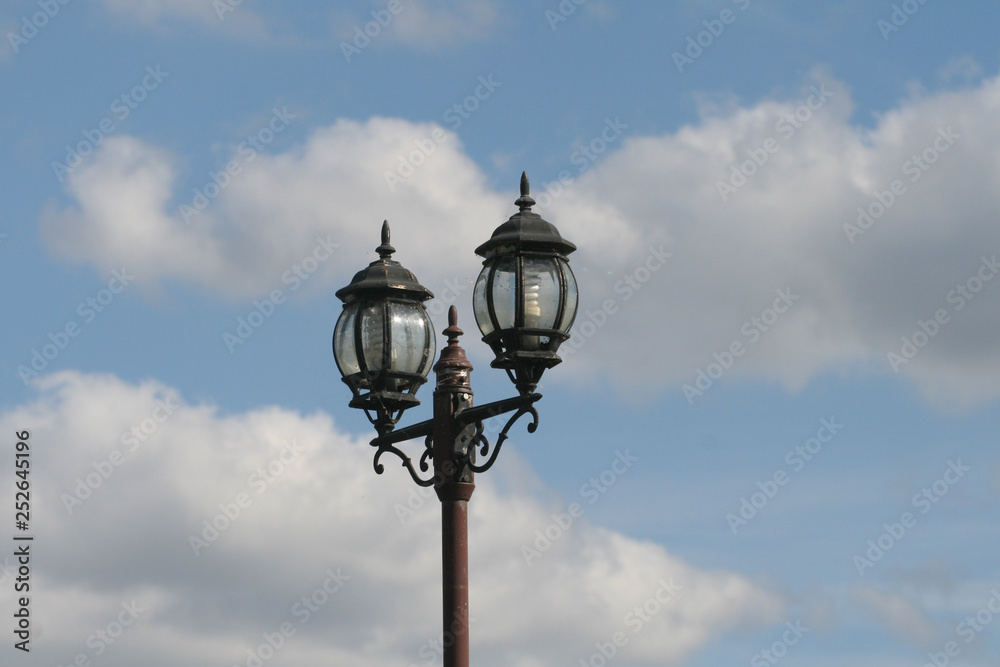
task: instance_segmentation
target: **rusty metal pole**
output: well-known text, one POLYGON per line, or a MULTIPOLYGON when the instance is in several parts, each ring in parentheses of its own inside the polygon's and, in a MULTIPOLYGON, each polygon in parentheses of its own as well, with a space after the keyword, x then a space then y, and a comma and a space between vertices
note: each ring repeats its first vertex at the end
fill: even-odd
POLYGON ((457 310, 453 304, 449 310, 449 327, 443 331, 449 340, 434 368, 437 378, 433 401, 433 456, 435 475, 435 489, 442 505, 443 642, 444 654, 443 667, 469 667, 468 524, 468 502, 474 490, 474 474, 469 466, 468 439, 459 437, 459 427, 454 418, 456 412, 472 405, 470 374, 473 369, 457 339, 463 331, 457 327, 457 310))

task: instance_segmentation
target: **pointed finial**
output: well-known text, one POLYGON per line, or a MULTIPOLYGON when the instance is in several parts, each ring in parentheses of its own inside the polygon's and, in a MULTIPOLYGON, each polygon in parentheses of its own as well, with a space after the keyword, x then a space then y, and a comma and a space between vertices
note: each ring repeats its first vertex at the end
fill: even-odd
POLYGON ((530 185, 526 173, 523 170, 520 183, 520 197, 515 202, 522 212, 527 210, 537 202, 530 196, 530 185))
POLYGON ((459 343, 458 338, 464 333, 457 325, 457 308, 451 304, 448 314, 448 320, 449 326, 443 332, 448 338, 448 343, 441 352, 438 360, 433 368, 437 375, 437 387, 462 387, 471 393, 469 386, 469 373, 473 368, 466 355, 465 351, 459 343))
POLYGON ((388 259, 395 252, 395 248, 390 243, 390 228, 386 219, 383 223, 381 230, 381 245, 376 249, 381 259, 388 259))
POLYGON ((448 322, 449 326, 443 332, 448 338, 448 342, 449 346, 454 346, 458 345, 458 337, 465 333, 457 326, 458 316, 457 308, 454 304, 450 306, 448 313, 448 322))

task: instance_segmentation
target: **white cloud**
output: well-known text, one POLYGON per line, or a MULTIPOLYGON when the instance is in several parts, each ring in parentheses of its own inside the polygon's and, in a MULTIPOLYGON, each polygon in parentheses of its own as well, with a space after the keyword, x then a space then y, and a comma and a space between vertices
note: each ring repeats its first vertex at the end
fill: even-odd
MULTIPOLYGON (((232 153, 243 170, 202 213, 192 208, 185 222, 178 206, 193 206, 194 193, 172 193, 174 174, 171 156, 132 137, 109 137, 93 159, 69 175, 69 189, 80 206, 46 215, 42 227, 49 245, 65 257, 93 262, 104 271, 120 265, 135 266, 139 283, 170 279, 188 282, 233 297, 255 297, 282 286, 280 276, 310 253, 321 236, 341 246, 336 259, 321 266, 319 283, 341 286, 368 261, 374 260, 382 219, 389 218, 397 258, 434 291, 447 278, 475 278, 477 261, 470 250, 486 239, 512 205, 486 188, 484 176, 462 151, 458 137, 432 125, 376 118, 365 123, 343 120, 314 132, 304 146, 279 155, 232 153), (396 170, 401 156, 422 155, 415 142, 433 146, 433 155, 392 193, 384 174, 396 170), (422 270, 412 260, 442 252, 460 261, 452 269, 422 270), (440 145, 430 138, 435 130, 446 138, 440 145)), ((207 174, 198 189, 211 182, 207 174)))
POLYGON ((213 18, 217 21, 218 17, 216 12, 212 7, 212 3, 201 0, 101 0, 106 7, 112 11, 130 15, 145 22, 153 22, 166 16, 177 16, 198 18, 207 21, 213 18))
POLYGON ((854 586, 850 592, 851 600, 863 608, 881 624, 885 626, 896 636, 909 643, 926 648, 932 647, 940 643, 937 631, 930 617, 913 601, 896 592, 890 592, 867 586, 854 586))
POLYGON ((954 57, 948 60, 938 71, 938 76, 943 80, 947 82, 958 81, 965 83, 972 82, 980 78, 983 74, 982 66, 970 56, 966 55, 961 57, 954 57))
POLYGON ((976 275, 982 258, 1000 254, 1000 226, 996 222, 1000 176, 1000 133, 994 121, 1000 102, 1000 78, 971 89, 908 100, 880 118, 871 131, 851 125, 852 104, 845 86, 820 78, 834 96, 786 140, 778 123, 808 99, 809 90, 787 102, 764 101, 754 107, 710 116, 667 137, 635 137, 579 179, 573 191, 556 201, 550 218, 565 231, 597 207, 611 210, 610 220, 624 219, 643 241, 632 246, 630 260, 593 263, 583 289, 586 313, 612 297, 619 309, 574 358, 591 362, 566 365, 584 373, 599 367, 625 387, 682 387, 737 341, 748 351, 734 362, 725 380, 766 377, 795 389, 825 371, 893 373, 887 357, 942 307, 951 314, 948 324, 898 372, 915 380, 925 395, 944 404, 971 403, 1000 396, 1000 350, 994 333, 1000 325, 1000 282, 989 283, 962 311, 947 301, 948 292, 976 275), (630 299, 613 289, 616 282, 642 265, 649 246, 665 241, 675 256, 630 299), (886 214, 850 243, 843 225, 857 223, 859 206, 869 207, 875 191, 885 192, 897 178, 906 189, 886 214), (717 186, 772 137, 777 151, 724 203, 717 186), (790 288, 800 300, 755 342, 742 329, 771 306, 777 289, 790 288), (932 146, 950 128, 960 136, 915 183, 906 163, 932 146), (637 332, 645 332, 646 344, 630 345, 637 332))
POLYGON ((23 27, 16 20, 0 15, 0 34, 5 38, 0 41, 0 63, 6 63, 10 61, 15 54, 14 48, 9 35, 13 33, 16 36, 23 27))
MULTIPOLYGON (((364 32, 367 23, 375 24, 362 39, 372 38, 375 42, 394 43, 426 51, 452 47, 489 39, 501 23, 501 11, 494 0, 400 0, 399 9, 394 13, 389 11, 387 2, 372 0, 370 9, 363 12, 334 11, 336 29, 341 40, 350 43, 356 38, 356 28, 364 32)), ((208 28, 227 32, 258 40, 274 41, 273 26, 244 0, 100 0, 108 11, 129 23, 156 30, 164 29, 172 20, 191 21, 208 28)), ((284 44, 303 45, 302 38, 285 35, 279 41, 284 44)))
MULTIPOLYGON (((103 665, 245 664, 247 652, 288 621, 296 631, 278 652, 280 665, 347 664, 380 665, 422 663, 439 631, 439 519, 434 498, 401 523, 395 510, 415 487, 395 464, 381 478, 371 471, 371 447, 340 432, 325 414, 302 415, 273 406, 226 416, 212 406, 187 404, 173 389, 151 380, 135 386, 111 376, 65 372, 37 379, 38 399, 0 416, 4 430, 31 430, 34 517, 39 543, 33 574, 38 587, 32 602, 39 660, 65 665, 82 652, 93 660, 98 642, 87 638, 112 623, 133 600, 140 610, 135 621, 100 658, 103 665), (202 531, 205 519, 226 526, 220 503, 232 516, 240 493, 250 498, 217 537, 195 557, 189 537, 202 531), (334 594, 316 594, 308 621, 296 602, 315 593, 338 568, 344 584, 334 594), (89 482, 91 493, 69 513, 65 497, 89 482)), ((514 665, 565 664, 568 655, 586 656, 620 629, 630 636, 621 657, 672 664, 729 630, 781 621, 785 603, 776 596, 734 573, 702 571, 653 545, 593 526, 582 519, 529 567, 519 549, 549 523, 551 509, 530 496, 499 494, 491 473, 478 479, 470 519, 473 642, 481 664, 514 665), (663 578, 683 588, 636 633, 624 621, 626 614, 655 595, 663 578)))
POLYGON ((249 37, 263 37, 267 32, 264 21, 240 0, 100 0, 106 9, 113 14, 148 28, 161 28, 166 21, 173 19, 191 20, 210 28, 229 31, 249 37))
POLYGON ((500 23, 501 12, 495 0, 430 0, 424 1, 400 0, 394 5, 378 0, 372 0, 370 9, 361 13, 346 11, 334 12, 334 31, 342 44, 352 44, 356 47, 365 48, 370 44, 398 44, 424 51, 431 51, 459 46, 469 43, 488 39, 500 23))
POLYGON ((388 33, 391 39, 399 43, 424 49, 435 49, 463 44, 488 37, 498 22, 500 12, 494 0, 437 0, 429 2, 407 2, 388 33))
MULTIPOLYGON (((542 196, 544 175, 534 173, 533 188, 541 212, 581 248, 573 257, 584 299, 573 342, 583 344, 559 374, 608 376, 624 389, 680 389, 738 341, 745 351, 722 381, 766 378, 796 390, 822 372, 898 373, 914 380, 925 395, 943 405, 961 406, 1000 396, 1000 351, 995 334, 1000 326, 1000 281, 989 282, 960 308, 948 292, 976 277, 983 260, 999 253, 1000 130, 994 121, 1000 104, 1000 79, 985 80, 975 87, 903 100, 867 130, 851 124, 853 107, 847 87, 818 73, 797 94, 745 108, 705 111, 701 120, 664 136, 630 137, 576 178, 574 184, 550 203, 542 196), (949 319, 911 360, 891 368, 889 357, 942 308, 949 319), (723 200, 719 187, 737 167, 764 150, 768 160, 742 183, 723 200), (875 211, 895 180, 903 189, 883 215, 848 235, 844 225, 857 225, 859 207, 875 211), (775 322, 769 321, 777 290, 790 290, 799 299, 775 322), (661 243, 673 256, 654 274, 640 267, 661 243), (829 96, 816 110, 806 109, 814 84, 829 96), (586 316, 610 298, 615 312, 606 318, 586 316), (925 154, 936 161, 923 171, 911 158, 925 154), (637 291, 620 282, 627 274, 644 281, 637 291), (799 112, 798 126, 783 118, 799 112)), ((338 262, 324 266, 314 284, 340 288, 372 253, 381 219, 391 220, 398 258, 434 291, 441 291, 445 280, 474 281, 478 264, 471 251, 512 211, 513 192, 492 192, 481 169, 465 153, 456 135, 433 125, 375 117, 367 122, 343 120, 315 131, 305 143, 282 154, 258 156, 203 214, 186 226, 175 209, 192 195, 174 190, 171 156, 132 138, 113 138, 68 180, 76 205, 48 213, 42 223, 49 245, 65 256, 93 263, 105 272, 122 264, 144 266, 139 280, 183 280, 233 297, 257 296, 279 284, 278 277, 309 251, 317 236, 329 234, 342 246, 338 262), (391 192, 384 175, 413 153, 425 163, 391 192), (418 142, 435 147, 432 155, 417 156, 418 142), (449 268, 420 258, 449 256, 449 268), (435 130, 447 139, 432 143, 435 130)))

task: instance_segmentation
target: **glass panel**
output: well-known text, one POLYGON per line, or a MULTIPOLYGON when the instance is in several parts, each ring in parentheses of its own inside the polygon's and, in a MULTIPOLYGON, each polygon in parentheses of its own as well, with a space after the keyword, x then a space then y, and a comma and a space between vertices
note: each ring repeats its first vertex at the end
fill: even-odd
POLYGON ((368 370, 374 373, 384 370, 385 363, 383 357, 385 335, 384 316, 384 301, 364 305, 361 314, 361 336, 363 351, 363 358, 368 370))
POLYGON ((428 338, 429 328, 427 324, 428 317, 422 305, 417 303, 389 302, 391 342, 392 350, 392 370, 407 373, 419 373, 425 365, 425 359, 430 353, 432 343, 428 338))
POLYGON ((486 286, 489 273, 492 262, 483 268, 478 278, 474 289, 473 302, 475 317, 480 330, 485 337, 495 329, 494 328, 488 312, 488 306, 486 298, 486 286))
POLYGON ((492 286, 494 311, 498 328, 502 330, 513 328, 515 323, 516 276, 515 269, 517 258, 509 256, 498 258, 492 286))
POLYGON ((425 348, 426 354, 418 373, 426 378, 432 368, 435 358, 437 348, 436 337, 432 322, 425 309, 422 309, 424 334, 428 342, 425 348))
POLYGON ((354 341, 354 326, 358 309, 358 303, 346 305, 337 321, 333 337, 333 349, 335 358, 342 375, 347 376, 360 372, 354 341))
POLYGON ((561 332, 568 333, 574 321, 578 305, 578 289, 575 277, 567 261, 560 259, 558 261, 563 271, 567 285, 565 310, 561 322, 558 327, 561 332))
POLYGON ((555 320, 558 313, 560 290, 558 274, 558 266, 555 258, 547 257, 526 257, 524 261, 524 327, 529 328, 551 329, 555 327, 555 320))

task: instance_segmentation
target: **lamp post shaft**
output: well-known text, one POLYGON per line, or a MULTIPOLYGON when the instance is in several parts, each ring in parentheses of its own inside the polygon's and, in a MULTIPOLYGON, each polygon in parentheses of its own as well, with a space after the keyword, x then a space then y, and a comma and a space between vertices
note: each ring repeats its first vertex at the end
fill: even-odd
POLYGON ((435 489, 442 506, 443 642, 444 650, 443 667, 469 667, 469 633, 468 542, 468 502, 474 490, 474 474, 469 465, 468 441, 454 417, 457 412, 472 405, 472 392, 469 379, 472 367, 457 339, 462 332, 457 325, 457 312, 452 305, 449 314, 449 326, 444 332, 450 339, 434 369, 437 375, 433 409, 433 451, 435 489))
POLYGON ((444 667, 469 667, 469 615, 467 515, 468 505, 466 500, 444 500, 442 504, 443 604, 443 642, 444 650, 443 663, 444 667))

